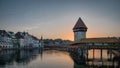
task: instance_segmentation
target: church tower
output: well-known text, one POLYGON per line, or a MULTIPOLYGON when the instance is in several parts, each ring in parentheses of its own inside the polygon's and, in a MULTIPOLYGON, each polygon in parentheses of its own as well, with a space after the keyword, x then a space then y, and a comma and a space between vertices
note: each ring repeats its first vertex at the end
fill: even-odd
POLYGON ((73 29, 74 35, 74 41, 84 38, 86 38, 86 34, 87 28, 85 24, 84 23, 81 18, 79 18, 75 25, 73 29))

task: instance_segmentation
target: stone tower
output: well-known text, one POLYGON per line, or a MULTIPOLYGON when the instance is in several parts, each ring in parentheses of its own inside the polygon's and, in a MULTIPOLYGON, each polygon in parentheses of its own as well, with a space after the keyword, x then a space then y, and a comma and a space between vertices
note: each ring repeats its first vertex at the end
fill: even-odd
POLYGON ((74 41, 84 38, 86 38, 86 34, 87 28, 85 24, 84 23, 81 18, 79 18, 75 25, 73 29, 74 35, 74 41))

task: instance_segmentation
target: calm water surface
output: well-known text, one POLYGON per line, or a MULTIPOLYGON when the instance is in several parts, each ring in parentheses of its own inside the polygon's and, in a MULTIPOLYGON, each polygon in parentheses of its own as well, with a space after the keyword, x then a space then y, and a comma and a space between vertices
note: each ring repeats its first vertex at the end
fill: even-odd
MULTIPOLYGON (((0 54, 0 68, 81 68, 82 66, 76 63, 67 51, 63 51, 51 50, 43 50, 45 51, 39 50, 31 50, 27 51, 23 50, 16 51, 8 50, 10 51, 6 50, 8 51, 1 51, 0 54)), ((99 59, 101 58, 100 51, 101 50, 95 50, 95 54, 94 58, 99 59)), ((107 50, 103 50, 103 59, 108 59, 109 57, 107 50)), ((99 63, 88 61, 90 62, 87 62, 85 63, 89 65, 94 64, 100 66, 102 64, 104 64, 100 62, 97 62, 99 63)), ((90 59, 93 58, 93 50, 89 50, 88 58, 90 59)), ((108 66, 108 68, 111 68, 109 67, 112 63, 113 62, 104 62, 105 65, 106 63, 108 66)), ((115 64, 112 68, 116 68, 117 67, 113 67, 117 65, 117 63, 113 63, 115 64)), ((88 68, 86 66, 88 65, 84 65, 84 68, 88 68)), ((113 57, 114 57, 113 53, 112 56, 113 57)), ((94 67, 97 68, 99 67, 94 67)))
POLYGON ((16 51, 18 52, 10 51, 5 51, 1 53, 0 58, 0 68, 73 68, 73 64, 74 64, 72 59, 70 58, 69 53, 64 51, 50 50, 43 51, 43 52, 39 50, 33 50, 31 51, 16 51))

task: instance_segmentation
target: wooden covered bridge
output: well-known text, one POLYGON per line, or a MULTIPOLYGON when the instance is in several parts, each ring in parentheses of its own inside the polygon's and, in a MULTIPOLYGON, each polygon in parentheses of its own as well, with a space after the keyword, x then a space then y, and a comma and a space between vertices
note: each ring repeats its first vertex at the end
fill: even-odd
POLYGON ((92 48, 98 48, 96 49, 103 48, 120 48, 120 39, 119 39, 115 37, 105 37, 101 38, 84 38, 76 41, 71 44, 72 45, 68 47, 75 48, 80 48, 78 47, 83 48, 89 48, 87 47, 92 48))

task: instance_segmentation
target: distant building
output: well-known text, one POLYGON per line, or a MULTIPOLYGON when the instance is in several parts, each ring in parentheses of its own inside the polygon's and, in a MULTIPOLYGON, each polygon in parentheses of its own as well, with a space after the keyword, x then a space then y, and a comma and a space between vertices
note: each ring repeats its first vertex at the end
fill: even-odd
POLYGON ((24 41, 25 43, 24 37, 22 32, 17 32, 15 35, 17 39, 17 43, 16 47, 19 48, 23 48, 25 45, 24 41))
POLYGON ((83 38, 86 38, 86 34, 87 28, 85 24, 84 23, 81 18, 79 18, 75 25, 73 29, 74 35, 74 41, 76 41, 83 38))
POLYGON ((42 47, 42 43, 41 45, 42 39, 41 41, 36 37, 32 35, 31 35, 27 32, 17 32, 15 35, 14 32, 4 30, 0 30, 0 48, 4 49, 8 49, 19 48, 38 48, 42 47))
POLYGON ((13 48, 12 37, 9 33, 10 32, 8 32, 4 30, 0 30, 0 47, 5 48, 3 49, 9 48, 13 48))
POLYGON ((17 39, 18 47, 19 48, 39 48, 40 46, 40 44, 39 39, 38 39, 32 35, 28 34, 28 32, 17 32, 15 35, 17 39))
POLYGON ((56 39, 52 40, 54 39, 44 39, 43 42, 44 45, 47 46, 45 45, 50 46, 64 46, 68 45, 73 41, 68 40, 56 39))

